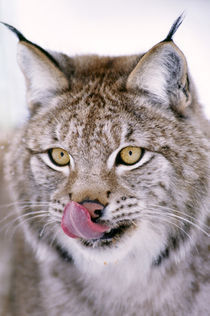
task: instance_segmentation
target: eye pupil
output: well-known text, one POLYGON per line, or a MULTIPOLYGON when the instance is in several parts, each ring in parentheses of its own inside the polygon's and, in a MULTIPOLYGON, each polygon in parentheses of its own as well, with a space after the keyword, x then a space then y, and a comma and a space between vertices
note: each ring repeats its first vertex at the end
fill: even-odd
POLYGON ((129 151, 129 155, 132 156, 132 151, 129 151))
POLYGON ((62 158, 64 155, 64 153, 62 152, 60 154, 62 158))

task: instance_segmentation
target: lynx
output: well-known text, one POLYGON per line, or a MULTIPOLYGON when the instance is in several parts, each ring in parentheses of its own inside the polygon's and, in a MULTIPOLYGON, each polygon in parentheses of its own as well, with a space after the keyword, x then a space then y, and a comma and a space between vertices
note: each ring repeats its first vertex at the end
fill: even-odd
POLYGON ((209 230, 208 225, 210 182, 209 178, 210 162, 209 124, 202 111, 188 68, 185 56, 173 41, 173 36, 182 21, 180 16, 172 26, 166 38, 144 54, 115 57, 83 56, 70 57, 64 54, 48 51, 29 41, 14 27, 4 24, 18 36, 18 62, 25 78, 30 116, 26 123, 9 137, 9 143, 1 147, 1 157, 4 161, 5 181, 2 185, 2 195, 5 201, 8 191, 11 201, 1 202, 1 231, 7 236, 1 239, 1 312, 3 316, 11 315, 68 316, 153 316, 210 315, 209 306, 210 287, 209 282, 210 273, 208 255, 209 230))

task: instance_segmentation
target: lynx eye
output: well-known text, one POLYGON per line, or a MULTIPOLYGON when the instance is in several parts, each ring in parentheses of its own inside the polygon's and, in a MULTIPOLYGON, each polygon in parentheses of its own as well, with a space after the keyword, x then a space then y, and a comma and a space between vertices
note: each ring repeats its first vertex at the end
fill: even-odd
POLYGON ((129 146, 124 148, 119 152, 117 159, 117 163, 120 164, 128 165, 132 165, 138 162, 141 158, 144 150, 139 147, 129 146))
POLYGON ((70 161, 70 157, 68 153, 68 152, 61 148, 53 148, 48 151, 48 153, 50 158, 53 163, 58 166, 64 166, 68 165, 70 161))

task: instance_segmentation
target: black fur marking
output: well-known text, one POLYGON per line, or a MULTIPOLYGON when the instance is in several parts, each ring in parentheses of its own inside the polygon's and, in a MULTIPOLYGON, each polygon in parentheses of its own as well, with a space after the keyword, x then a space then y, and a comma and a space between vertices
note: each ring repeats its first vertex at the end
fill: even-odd
POLYGON ((133 134, 133 130, 132 127, 129 127, 127 134, 125 136, 126 140, 127 139, 133 134))
POLYGON ((60 257, 61 258, 65 261, 71 263, 72 263, 73 259, 72 261, 72 258, 66 250, 58 244, 57 244, 55 248, 60 257))
POLYGON ((48 52, 38 45, 26 39, 24 35, 18 30, 14 27, 6 23, 2 22, 0 22, 0 23, 4 25, 18 37, 19 41, 22 41, 28 43, 32 45, 41 51, 55 66, 60 69, 59 66, 58 62, 53 58, 53 56, 48 53, 48 52))
POLYGON ((170 251, 168 247, 163 251, 162 251, 158 257, 154 260, 153 265, 156 266, 160 266, 160 263, 161 265, 163 259, 165 259, 169 257, 170 251))
POLYGON ((106 194, 107 194, 107 198, 109 198, 111 194, 111 191, 107 191, 106 194))
POLYGON ((154 260, 152 264, 152 265, 156 267, 161 265, 161 264, 165 259, 169 258, 170 252, 170 251, 174 251, 179 248, 179 241, 178 237, 171 236, 169 239, 169 242, 167 247, 162 251, 160 253, 154 260))
POLYGON ((184 17, 184 16, 183 12, 175 21, 172 26, 168 34, 164 40, 163 41, 163 42, 172 41, 174 40, 172 38, 175 33, 183 21, 184 17))
POLYGON ((16 34, 16 35, 20 41, 24 41, 28 42, 28 41, 24 36, 22 33, 12 26, 6 23, 2 22, 0 22, 0 23, 4 25, 11 31, 15 34, 16 34))

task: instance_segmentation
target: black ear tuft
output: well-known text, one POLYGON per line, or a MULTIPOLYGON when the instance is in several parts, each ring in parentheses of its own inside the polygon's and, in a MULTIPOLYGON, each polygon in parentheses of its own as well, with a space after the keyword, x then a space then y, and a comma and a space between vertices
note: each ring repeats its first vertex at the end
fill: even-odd
POLYGON ((50 59, 53 64, 58 68, 59 68, 59 66, 58 62, 54 59, 52 55, 48 53, 48 52, 38 45, 26 39, 24 35, 18 30, 14 27, 4 22, 0 22, 0 23, 4 25, 18 37, 19 41, 27 42, 28 43, 39 49, 48 59, 50 59))
POLYGON ((23 34, 14 27, 4 22, 0 22, 0 23, 4 25, 17 36, 20 41, 24 41, 28 42, 28 41, 23 35, 23 34))
POLYGON ((174 40, 172 38, 175 33, 183 21, 184 19, 184 13, 182 13, 175 21, 172 26, 167 36, 166 37, 163 41, 164 42, 170 41, 174 40))

